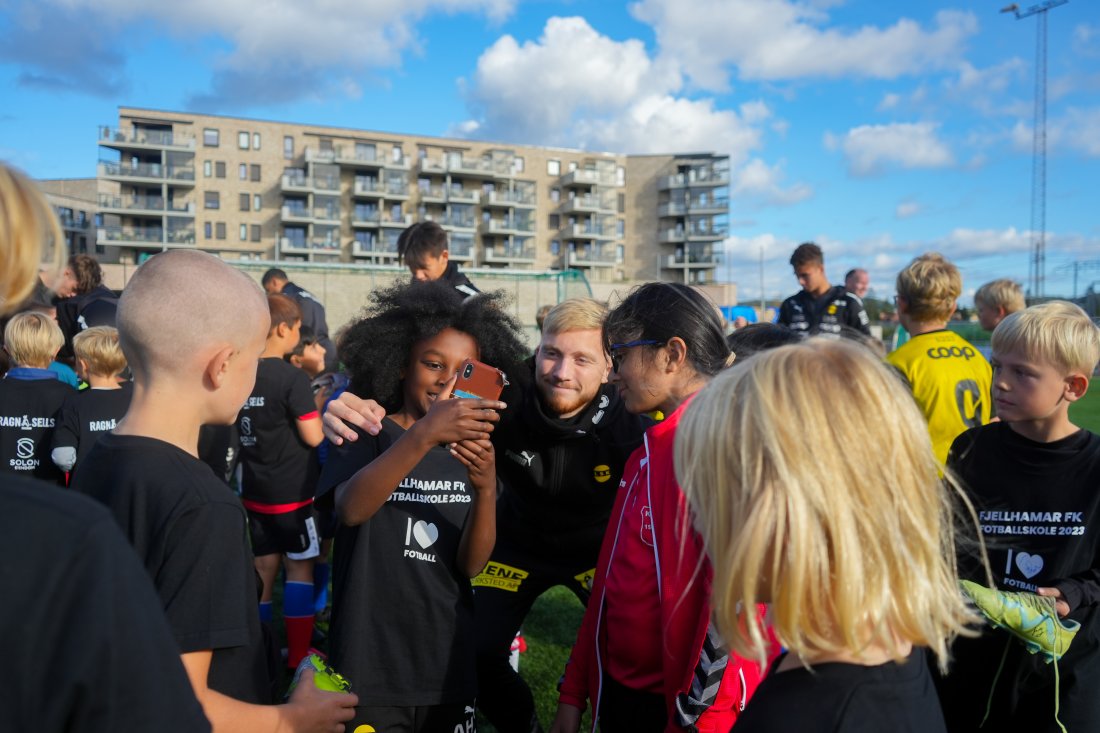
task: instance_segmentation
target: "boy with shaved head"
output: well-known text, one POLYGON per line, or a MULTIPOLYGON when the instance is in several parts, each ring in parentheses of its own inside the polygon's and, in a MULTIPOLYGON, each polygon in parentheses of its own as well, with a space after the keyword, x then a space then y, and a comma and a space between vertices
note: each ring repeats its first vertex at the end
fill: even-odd
POLYGON ((114 431, 102 436, 75 474, 73 486, 99 499, 111 509, 152 577, 196 695, 216 731, 333 730, 352 716, 356 696, 321 692, 312 684, 300 684, 288 705, 270 707, 271 691, 258 615, 256 580, 246 532, 246 515, 238 497, 197 457, 199 429, 203 424, 231 424, 251 392, 270 323, 265 295, 249 278, 210 255, 192 251, 173 251, 153 257, 136 272, 119 301, 118 324, 121 346, 134 375, 133 397, 127 413, 114 431))

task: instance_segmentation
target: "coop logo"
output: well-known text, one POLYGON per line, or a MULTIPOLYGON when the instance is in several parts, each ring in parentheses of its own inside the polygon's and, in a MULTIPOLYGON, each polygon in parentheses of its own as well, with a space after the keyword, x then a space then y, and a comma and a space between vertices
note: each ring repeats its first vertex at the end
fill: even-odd
POLYGON ((9 466, 15 470, 20 471, 34 471, 38 466, 40 461, 34 458, 35 452, 35 444, 32 438, 21 438, 16 441, 16 458, 9 460, 9 466))
POLYGON ((604 464, 594 466, 593 473, 594 480, 600 483, 606 483, 611 477, 611 471, 609 466, 604 464))
POLYGON ((961 358, 968 360, 976 356, 975 350, 970 346, 962 347, 955 346, 949 347, 944 347, 934 347, 927 350, 928 357, 932 359, 961 358))

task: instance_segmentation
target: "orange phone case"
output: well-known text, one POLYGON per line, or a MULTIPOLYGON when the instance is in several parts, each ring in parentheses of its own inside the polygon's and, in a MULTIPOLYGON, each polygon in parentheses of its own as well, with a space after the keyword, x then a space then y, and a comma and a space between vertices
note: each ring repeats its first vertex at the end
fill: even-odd
POLYGON ((508 383, 505 373, 496 368, 475 360, 466 360, 460 369, 451 397, 498 400, 504 387, 508 383))

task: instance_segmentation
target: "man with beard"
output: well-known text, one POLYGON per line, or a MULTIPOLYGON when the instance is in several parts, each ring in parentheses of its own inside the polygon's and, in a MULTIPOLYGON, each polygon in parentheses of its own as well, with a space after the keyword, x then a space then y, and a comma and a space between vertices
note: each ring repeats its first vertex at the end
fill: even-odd
MULTIPOLYGON (((613 386, 606 384, 610 366, 601 332, 607 307, 591 299, 570 299, 556 306, 546 317, 531 375, 517 375, 501 399, 509 405, 491 436, 497 455, 496 469, 504 489, 497 503, 497 541, 487 568, 474 580, 478 633, 479 708, 500 733, 541 731, 530 689, 509 663, 510 644, 536 599, 552 586, 565 585, 586 603, 599 550, 626 459, 639 444, 650 420, 625 412, 613 386)), ((382 417, 380 406, 345 393, 325 414, 325 434, 337 444, 354 436, 343 420, 375 433, 382 417)))

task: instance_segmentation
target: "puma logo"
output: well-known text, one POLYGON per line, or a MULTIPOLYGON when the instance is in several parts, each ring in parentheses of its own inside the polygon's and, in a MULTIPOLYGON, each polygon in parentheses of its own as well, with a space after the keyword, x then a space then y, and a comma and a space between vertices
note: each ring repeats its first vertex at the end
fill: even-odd
POLYGON ((521 465, 526 467, 530 467, 537 456, 536 452, 522 451, 518 454, 515 453, 509 450, 505 453, 511 458, 521 465))

